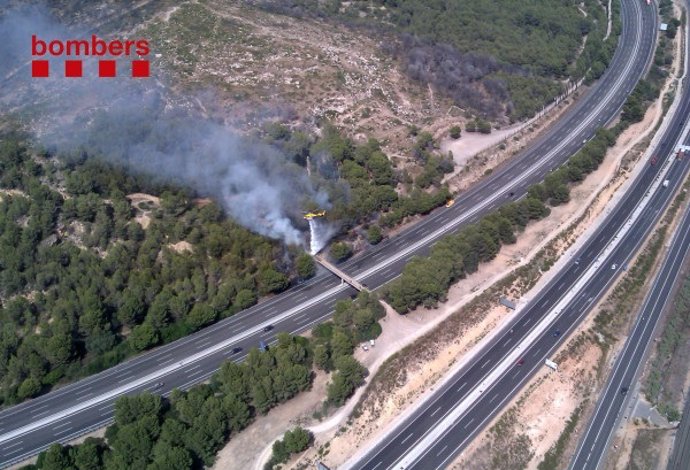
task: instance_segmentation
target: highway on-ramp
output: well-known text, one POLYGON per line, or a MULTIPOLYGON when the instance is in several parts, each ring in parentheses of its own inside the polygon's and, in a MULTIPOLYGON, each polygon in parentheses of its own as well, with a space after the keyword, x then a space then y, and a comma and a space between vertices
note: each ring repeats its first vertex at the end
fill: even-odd
MULTIPOLYGON (((119 396, 148 390, 166 394, 175 387, 184 389, 209 377, 224 360, 241 360, 248 349, 257 346, 260 340, 271 341, 277 331, 299 332, 330 316, 336 301, 354 294, 353 290, 328 273, 320 272, 315 278, 247 310, 187 337, 134 358, 110 369, 27 402, 0 412, 0 467, 25 459, 55 442, 64 442, 111 421, 115 399, 119 396), (267 325, 275 326, 271 331, 263 331, 267 325)), ((339 267, 371 288, 376 288, 397 277, 411 257, 426 253, 431 245, 443 236, 477 220, 500 205, 523 194, 528 186, 541 180, 550 170, 559 166, 604 124, 614 117, 646 68, 653 53, 656 34, 656 18, 652 8, 641 9, 638 0, 623 0, 622 16, 623 30, 620 43, 609 68, 600 81, 530 148, 493 173, 481 184, 459 196, 454 206, 437 210, 400 234, 339 267)))
MULTIPOLYGON (((520 313, 519 317, 491 342, 481 353, 436 391, 416 410, 362 458, 350 464, 349 468, 365 469, 410 468, 420 469, 442 468, 448 464, 531 377, 568 332, 574 328, 596 302, 627 263, 667 205, 686 174, 690 165, 687 159, 676 160, 674 149, 675 143, 685 129, 690 111, 690 97, 684 84, 679 109, 675 114, 655 153, 660 161, 657 165, 647 165, 631 186, 628 192, 595 233, 578 252, 568 267, 560 272, 520 313), (517 353, 524 362, 512 366, 493 384, 484 388, 483 383, 503 358, 507 357, 544 317, 555 313, 555 322, 531 346, 517 353), (642 200, 648 197, 650 201, 639 214, 639 220, 623 235, 618 231, 626 225, 629 215, 639 208, 642 200), (586 280, 582 290, 564 307, 552 312, 574 285, 586 280), (482 395, 464 413, 455 418, 452 413, 473 393, 482 395), (596 273, 588 280, 580 277, 595 264, 596 273), (438 424, 451 417, 450 426, 439 431, 438 424), (611 239, 617 239, 615 249, 607 251, 611 239), (427 447, 421 445, 429 436, 433 437, 427 447), (669 180, 665 187, 661 178, 669 180)), ((661 276, 669 282, 658 282, 652 291, 657 303, 650 301, 650 308, 658 309, 668 295, 673 272, 678 269, 690 239, 686 217, 661 276)), ((641 324, 631 340, 632 344, 644 343, 653 330, 649 313, 642 313, 641 324)), ((595 432, 592 438, 594 449, 605 447, 606 440, 595 432)), ((631 348, 635 355, 630 361, 623 360, 623 365, 636 364, 644 348, 631 348)), ((615 403, 621 401, 620 389, 611 388, 613 397, 605 397, 615 403)), ((628 382, 635 368, 623 367, 619 371, 628 382)), ((584 461, 578 461, 572 468, 584 468, 584 461)))

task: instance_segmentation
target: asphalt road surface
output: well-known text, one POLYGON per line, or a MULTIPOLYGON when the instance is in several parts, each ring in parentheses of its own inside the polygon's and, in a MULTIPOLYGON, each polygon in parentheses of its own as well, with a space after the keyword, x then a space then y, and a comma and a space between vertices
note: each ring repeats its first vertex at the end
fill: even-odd
MULTIPOLYGON (((568 269, 563 270, 527 307, 511 327, 512 331, 496 338, 476 360, 459 373, 360 462, 354 468, 373 469, 400 468, 396 463, 432 429, 491 372, 493 366, 509 353, 548 312, 592 262, 602 261, 602 265, 583 291, 560 314, 550 330, 523 354, 524 363, 513 367, 494 386, 482 391, 483 397, 416 460, 405 468, 442 468, 465 447, 471 439, 521 387, 542 364, 564 335, 574 328, 619 273, 649 231, 687 172, 689 164, 687 160, 673 161, 668 175, 669 187, 659 186, 635 227, 626 235, 613 253, 605 259, 601 260, 601 252, 645 194, 660 170, 661 161, 670 154, 690 111, 690 102, 686 86, 684 90, 681 105, 658 150, 659 165, 646 167, 629 192, 586 246, 581 249, 568 269)), ((616 414, 623 400, 621 389, 631 382, 644 351, 644 347, 651 337, 658 314, 667 299, 675 277, 690 243, 690 219, 686 216, 680 231, 681 236, 675 239, 668 260, 640 316, 640 320, 629 342, 630 346, 619 361, 615 374, 620 379, 607 390, 600 420, 593 424, 590 442, 583 447, 589 450, 573 464, 573 468, 595 468, 597 459, 587 461, 587 457, 600 455, 606 447, 606 436, 596 429, 609 430, 614 427, 616 414)))
MULTIPOLYGON (((185 389, 208 378, 224 360, 241 360, 249 348, 257 346, 260 340, 273 341, 278 331, 300 332, 329 317, 336 301, 354 295, 355 291, 327 272, 320 272, 316 277, 256 306, 187 337, 139 356, 110 369, 27 402, 0 412, 0 468, 25 459, 55 442, 65 442, 112 421, 115 398, 124 394, 133 394, 148 390, 164 395, 174 388, 185 389), (269 325, 273 327, 270 331, 263 331, 269 325)), ((397 277, 412 256, 424 254, 435 241, 490 212, 503 203, 521 196, 530 185, 539 181, 551 170, 559 166, 604 124, 612 120, 646 68, 653 52, 656 33, 656 19, 652 8, 642 9, 639 0, 623 0, 623 26, 622 39, 608 71, 592 89, 528 150, 515 157, 511 162, 498 169, 481 184, 459 196, 452 207, 438 209, 407 230, 344 264, 339 267, 373 289, 397 277)))
POLYGON ((609 442, 628 397, 626 392, 632 388, 651 341, 658 321, 667 303, 672 301, 672 293, 690 246, 690 211, 687 211, 684 217, 662 266, 644 303, 633 330, 626 341, 624 348, 617 360, 603 394, 600 398, 593 416, 582 438, 571 465, 572 469, 582 470, 598 468, 609 447, 609 442))
POLYGON ((668 466, 668 470, 685 470, 690 468, 690 418, 690 395, 687 396, 684 408, 681 423, 676 433, 674 444, 673 452, 668 466))

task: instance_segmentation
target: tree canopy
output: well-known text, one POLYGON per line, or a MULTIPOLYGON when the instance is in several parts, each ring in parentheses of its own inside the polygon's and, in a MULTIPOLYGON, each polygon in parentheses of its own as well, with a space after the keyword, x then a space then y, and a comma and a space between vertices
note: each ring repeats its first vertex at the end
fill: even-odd
POLYGON ((225 217, 215 202, 194 203, 194 196, 186 188, 150 183, 146 178, 126 173, 120 168, 80 154, 55 157, 48 152, 29 147, 22 136, 9 134, 0 136, 0 384, 0 405, 14 403, 49 390, 54 384, 108 368, 132 354, 178 338, 256 303, 258 296, 284 290, 294 277, 308 278, 314 270, 303 256, 298 267, 294 259, 301 254, 247 230, 225 217))

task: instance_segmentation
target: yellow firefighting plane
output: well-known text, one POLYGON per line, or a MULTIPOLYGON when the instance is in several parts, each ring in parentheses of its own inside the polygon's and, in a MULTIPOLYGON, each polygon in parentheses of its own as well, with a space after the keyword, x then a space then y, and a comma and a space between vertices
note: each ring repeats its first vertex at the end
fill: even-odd
POLYGON ((317 210, 319 211, 308 212, 304 214, 303 218, 307 220, 310 220, 315 218, 322 217, 326 214, 326 210, 317 210))

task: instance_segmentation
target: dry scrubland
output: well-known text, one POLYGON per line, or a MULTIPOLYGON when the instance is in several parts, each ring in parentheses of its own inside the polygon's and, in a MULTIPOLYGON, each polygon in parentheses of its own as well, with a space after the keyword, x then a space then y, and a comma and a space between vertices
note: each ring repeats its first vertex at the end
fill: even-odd
MULTIPOLYGON (((554 209, 548 218, 529 226, 516 245, 504 247, 498 258, 452 288, 447 302, 434 311, 420 309, 407 315, 408 319, 423 325, 442 323, 439 328, 392 357, 384 367, 387 373, 376 377, 360 401, 354 418, 336 431, 319 435, 314 449, 292 463, 289 468, 298 468, 319 458, 332 465, 342 464, 373 436, 389 426, 400 412, 429 390, 460 357, 504 320, 508 312, 494 303, 500 293, 519 299, 540 280, 544 283, 552 273, 542 276, 606 208, 607 204, 629 177, 651 138, 650 132, 662 115, 669 96, 664 93, 645 115, 645 119, 622 134, 600 169, 574 188, 571 203, 554 209), (529 263, 494 285, 511 267, 524 263, 530 259, 529 263), (440 318, 455 312, 462 306, 462 315, 456 314, 441 323, 440 318)), ((627 316, 643 295, 641 273, 647 272, 655 262, 662 240, 659 236, 649 242, 645 252, 639 258, 640 267, 631 270, 631 276, 600 305, 594 315, 578 329, 555 357, 561 367, 558 373, 543 372, 532 380, 530 385, 513 403, 455 462, 455 468, 466 468, 471 461, 474 468, 537 468, 550 468, 572 449, 576 440, 571 437, 591 411, 596 391, 604 379, 604 370, 611 352, 622 345, 626 329, 630 324, 627 316)), ((499 148, 485 156, 489 160, 503 149, 499 148)), ((419 335, 409 334, 409 341, 419 335)), ((674 89, 671 82, 665 90, 674 89)))
POLYGON ((395 158, 406 159, 406 151, 415 142, 409 135, 409 125, 423 127, 432 122, 456 122, 455 118, 446 115, 451 105, 445 100, 432 94, 428 88, 412 82, 399 71, 394 60, 379 51, 379 41, 352 30, 308 19, 296 19, 224 2, 210 1, 198 3, 185 2, 156 17, 145 29, 155 43, 161 45, 159 61, 162 66, 171 69, 184 85, 200 88, 212 87, 220 92, 220 101, 214 103, 233 125, 250 129, 272 118, 290 121, 301 119, 307 127, 324 116, 360 141, 373 136, 386 144, 385 149, 395 158))

